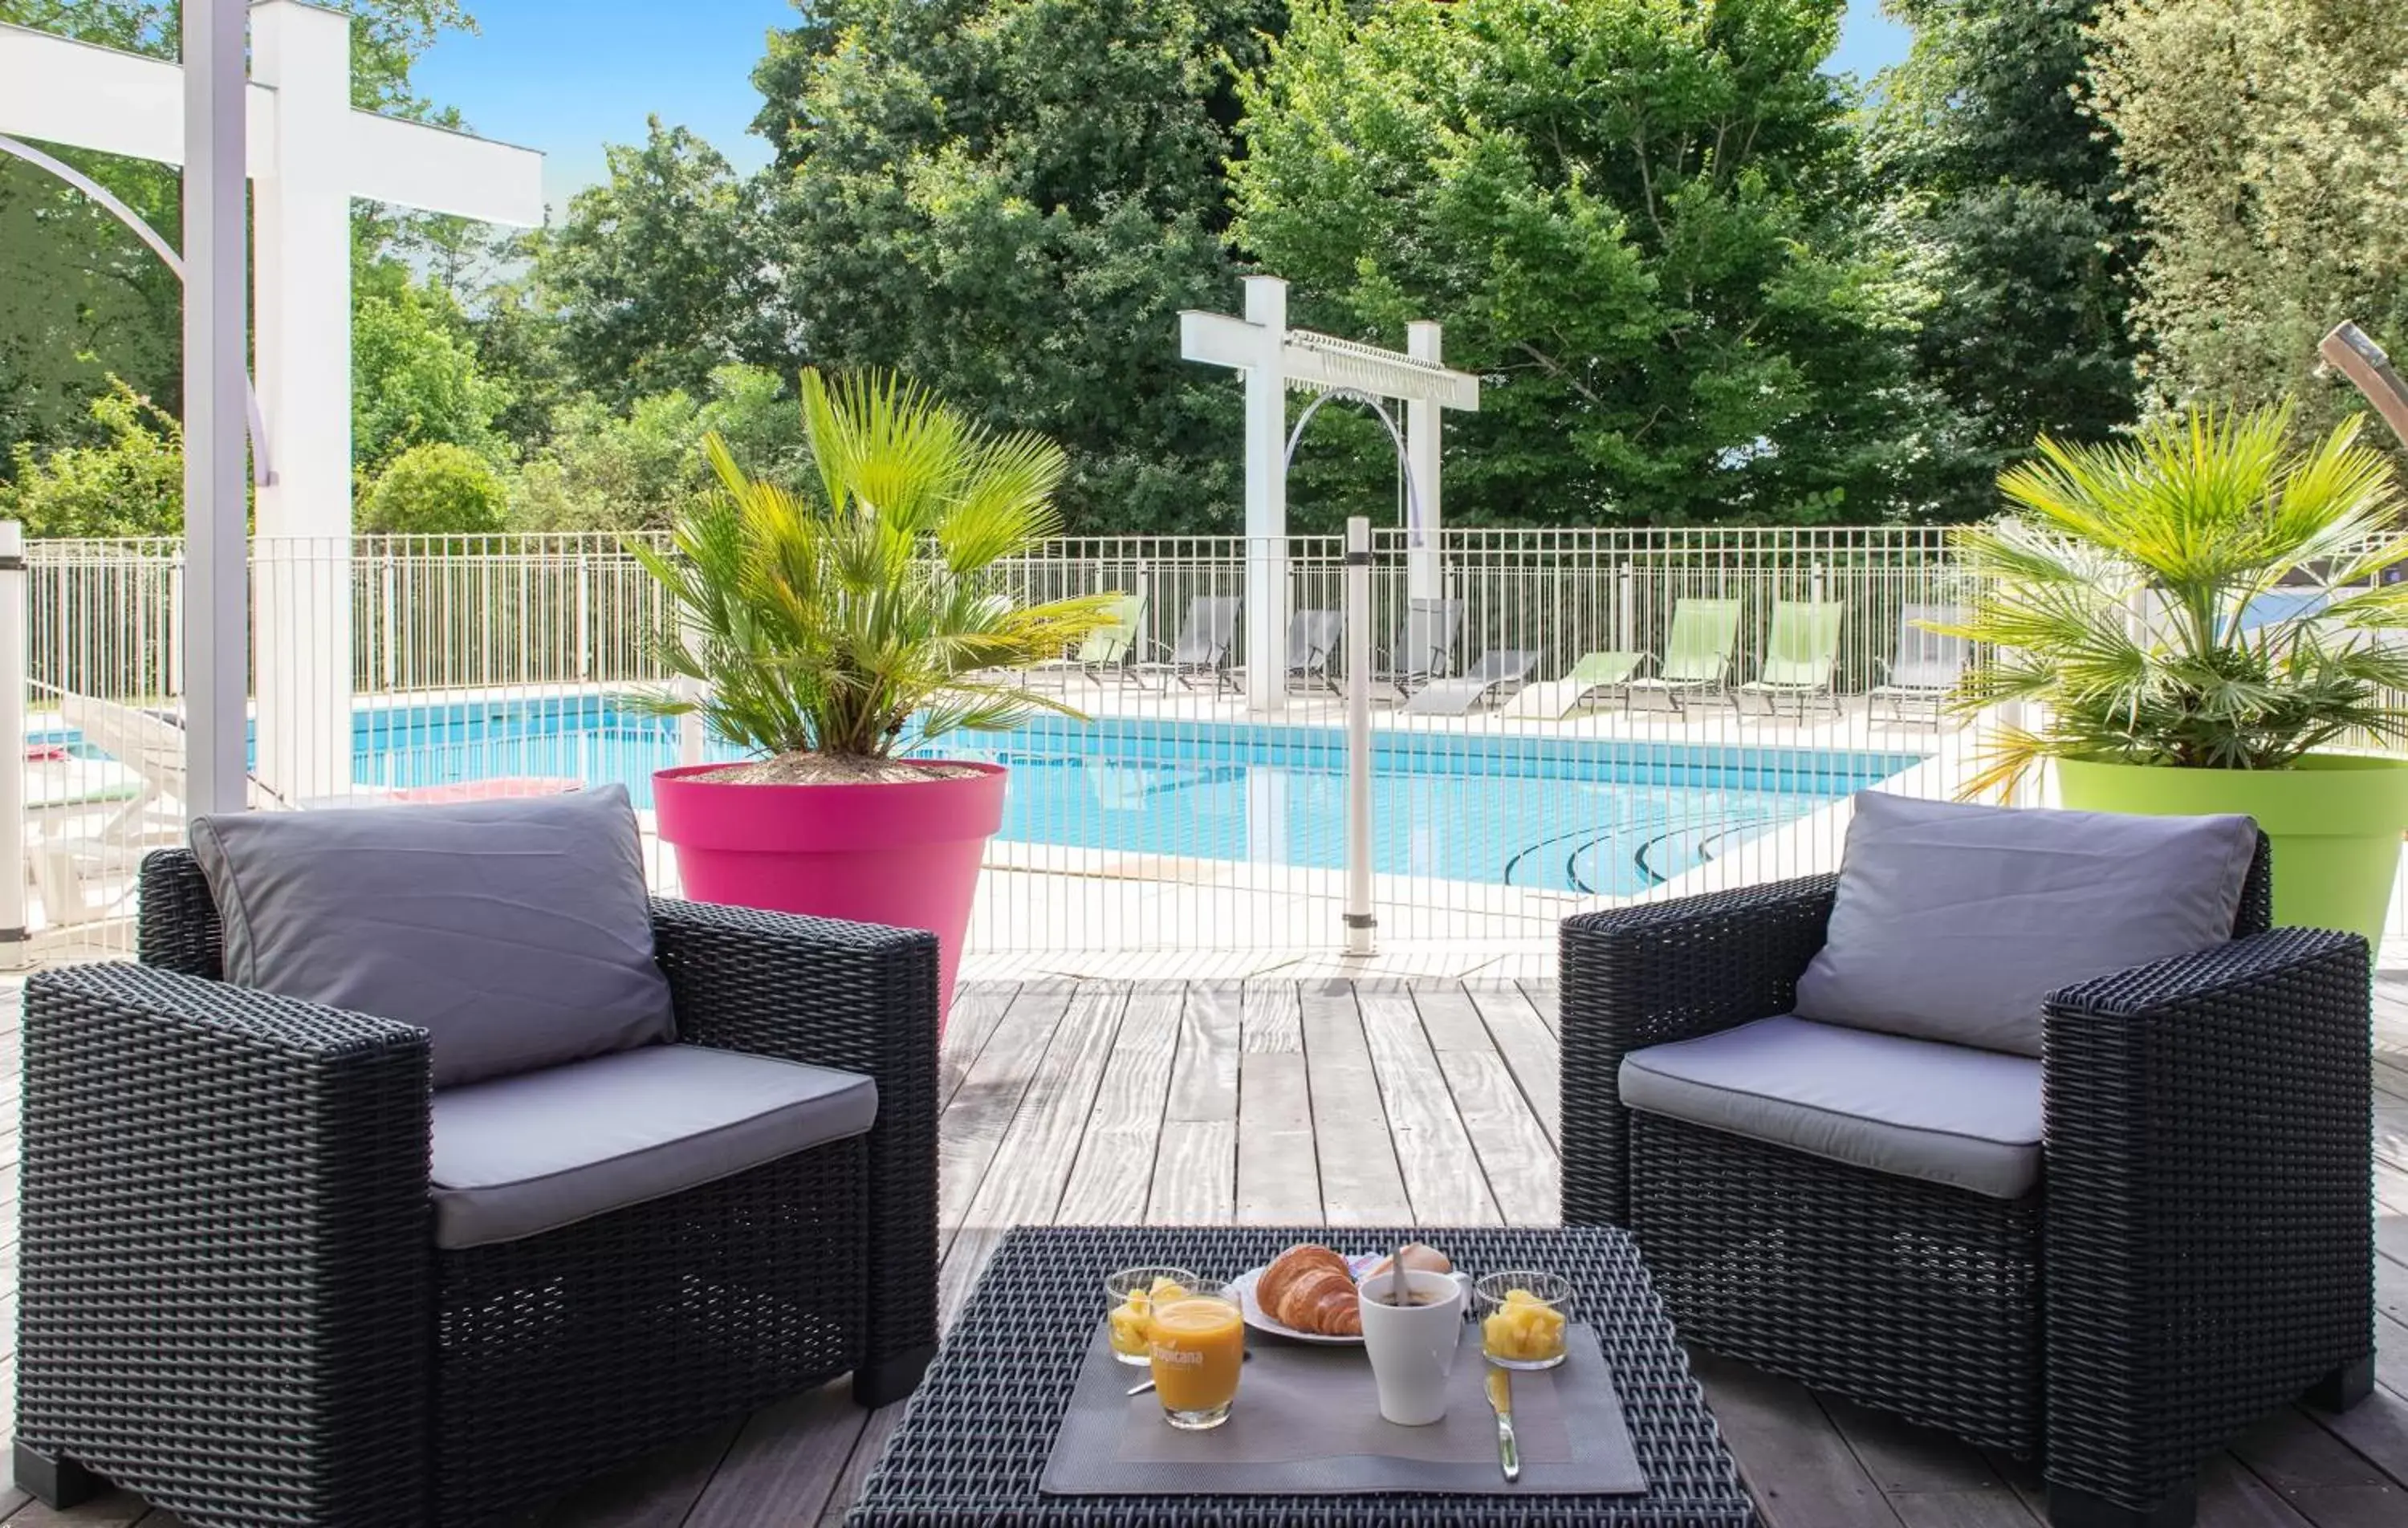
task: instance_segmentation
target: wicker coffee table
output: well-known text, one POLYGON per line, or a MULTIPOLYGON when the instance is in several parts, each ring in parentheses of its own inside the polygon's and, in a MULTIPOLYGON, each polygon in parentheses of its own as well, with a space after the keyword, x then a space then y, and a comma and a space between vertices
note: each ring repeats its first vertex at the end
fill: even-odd
POLYGON ((1617 1229, 1017 1228, 1003 1238, 847 1520, 848 1528, 946 1528, 998 1523, 1125 1528, 1173 1523, 1331 1525, 1356 1528, 1477 1522, 1487 1528, 1573 1522, 1637 1528, 1752 1528, 1755 1513, 1634 1248, 1617 1229), (1041 1494, 1039 1483, 1082 1356, 1103 1310, 1102 1279, 1115 1268, 1166 1263, 1222 1278, 1264 1262, 1297 1240, 1327 1240, 1352 1252, 1417 1236, 1432 1241, 1470 1270, 1541 1266, 1570 1277, 1578 1292, 1575 1319, 1597 1326, 1650 1490, 1644 1496, 1501 1495, 1131 1496, 1041 1494))

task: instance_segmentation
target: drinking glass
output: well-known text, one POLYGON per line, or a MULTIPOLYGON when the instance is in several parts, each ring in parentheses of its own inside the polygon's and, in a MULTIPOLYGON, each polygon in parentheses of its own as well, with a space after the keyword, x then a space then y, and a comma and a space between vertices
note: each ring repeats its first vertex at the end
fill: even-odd
POLYGON ((1552 1368, 1564 1362, 1572 1292, 1570 1282, 1558 1275, 1534 1269, 1492 1273, 1479 1279, 1473 1288, 1474 1312, 1481 1323, 1484 1354, 1492 1364, 1510 1369, 1533 1370, 1552 1368))
POLYGON ((1142 1367, 1150 1363, 1147 1325, 1153 1302, 1153 1291, 1158 1282, 1172 1285, 1182 1295, 1203 1289, 1203 1279, 1192 1271, 1168 1265, 1149 1265, 1124 1269, 1110 1275, 1104 1282, 1111 1325, 1110 1344, 1116 1359, 1123 1364, 1142 1367))
POLYGON ((1220 1295, 1193 1295, 1154 1304, 1150 1323, 1150 1368, 1167 1421, 1175 1428, 1202 1431, 1226 1421, 1238 1387, 1244 1358, 1242 1313, 1235 1303, 1220 1295))

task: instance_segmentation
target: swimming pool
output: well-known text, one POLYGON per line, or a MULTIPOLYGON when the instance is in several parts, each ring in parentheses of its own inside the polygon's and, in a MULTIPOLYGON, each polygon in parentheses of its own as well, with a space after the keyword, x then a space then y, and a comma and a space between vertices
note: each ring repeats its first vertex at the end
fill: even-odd
MULTIPOLYGON (((1635 893, 1692 867, 1725 849, 1920 762, 1910 753, 1397 732, 1374 738, 1374 867, 1380 872, 1606 894, 1635 893)), ((1048 715, 1010 735, 958 735, 937 752, 1011 766, 1002 838, 1126 853, 1191 856, 1334 869, 1342 868, 1344 736, 1331 728, 1105 718, 1087 724, 1048 715)), ((650 772, 676 762, 675 725, 597 696, 538 701, 362 709, 356 721, 356 778, 364 784, 413 787, 504 775, 563 776, 626 783, 638 807, 650 807, 650 772)))

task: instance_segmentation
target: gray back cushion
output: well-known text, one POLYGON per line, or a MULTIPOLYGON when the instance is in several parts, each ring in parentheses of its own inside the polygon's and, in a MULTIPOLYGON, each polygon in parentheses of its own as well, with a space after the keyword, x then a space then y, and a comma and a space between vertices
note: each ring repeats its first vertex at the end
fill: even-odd
POLYGON ((1799 983, 1795 1011, 1804 1018, 2032 1056, 2041 1054, 2042 1000, 2058 987, 2229 940, 2256 841, 2255 823, 2244 816, 2164 817, 1992 807, 1866 792, 1856 795, 1826 944, 1799 983))
POLYGON ((290 813, 258 812, 196 818, 189 835, 222 921, 226 979, 242 985, 416 1024, 429 1030, 437 1087, 524 1071, 675 1037, 669 989, 656 963, 636 821, 624 788, 616 784, 556 796, 290 813))

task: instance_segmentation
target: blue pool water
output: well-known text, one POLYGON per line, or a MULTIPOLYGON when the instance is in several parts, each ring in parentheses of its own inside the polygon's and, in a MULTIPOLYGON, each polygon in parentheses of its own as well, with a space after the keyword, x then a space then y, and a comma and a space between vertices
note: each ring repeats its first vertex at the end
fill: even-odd
MULTIPOLYGON (((1374 766, 1375 866, 1380 871, 1604 894, 1640 891, 1731 846, 1919 762, 1916 754, 1398 733, 1377 737, 1374 766)), ((1089 724, 1043 716, 1013 734, 956 736, 938 752, 1010 765, 1004 839, 1126 852, 1244 860, 1334 869, 1343 866, 1343 735, 1329 728, 1104 719, 1089 724)), ((625 782, 639 807, 650 806, 650 772, 675 763, 675 723, 622 708, 603 696, 538 701, 365 709, 357 717, 357 778, 366 785, 421 786, 494 776, 559 776, 625 782)))

